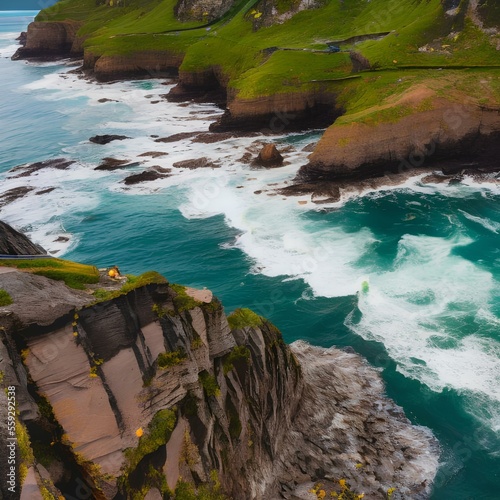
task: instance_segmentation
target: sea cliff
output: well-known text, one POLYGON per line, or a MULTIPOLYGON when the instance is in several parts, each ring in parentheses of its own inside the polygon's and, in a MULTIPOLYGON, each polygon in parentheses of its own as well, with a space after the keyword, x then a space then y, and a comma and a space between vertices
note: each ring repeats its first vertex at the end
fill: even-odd
POLYGON ((499 170, 491 158, 498 144, 500 95, 497 83, 500 66, 499 9, 485 1, 432 0, 423 2, 381 0, 371 1, 284 4, 271 0, 251 2, 166 1, 152 2, 100 2, 92 6, 74 1, 61 2, 41 12, 28 29, 25 46, 16 53, 15 58, 84 56, 83 71, 102 81, 130 78, 178 76, 178 86, 169 94, 168 99, 209 99, 226 105, 226 114, 212 126, 212 131, 253 130, 275 133, 314 127, 329 127, 307 164, 297 176, 300 192, 318 190, 314 183, 366 179, 396 172, 433 168, 451 161, 454 172, 466 169, 475 172, 485 163, 490 170, 499 170), (447 118, 458 103, 462 108, 463 122, 454 127, 447 118), (421 87, 435 92, 431 98, 416 99, 421 87), (409 94, 413 104, 401 106, 409 94))
POLYGON ((51 264, 40 258, 17 270, 18 261, 1 261, 0 286, 11 298, 11 303, 0 308, 1 368, 3 385, 16 388, 19 436, 18 487, 22 498, 78 496, 79 492, 97 498, 193 498, 195 490, 212 498, 264 499, 279 498, 317 498, 311 491, 320 482, 327 491, 350 491, 371 498, 385 498, 390 489, 402 498, 427 499, 437 467, 437 444, 429 430, 411 425, 400 408, 384 396, 384 388, 378 373, 353 352, 319 348, 300 342, 287 346, 274 325, 245 308, 226 316, 221 303, 207 290, 196 290, 173 284, 152 271, 132 280, 113 281, 102 274, 95 281, 88 278, 98 270, 58 260, 59 270, 73 270, 57 276, 47 271, 51 264), (65 279, 85 272, 88 284, 77 290, 54 278, 65 279))

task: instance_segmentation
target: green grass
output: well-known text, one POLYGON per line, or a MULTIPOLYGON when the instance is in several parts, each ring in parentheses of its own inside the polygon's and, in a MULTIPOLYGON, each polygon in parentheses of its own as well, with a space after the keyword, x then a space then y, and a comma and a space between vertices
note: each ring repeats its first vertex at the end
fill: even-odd
POLYGON ((217 471, 213 470, 210 474, 210 480, 203 484, 199 485, 197 489, 191 484, 181 478, 178 481, 175 489, 174 496, 175 500, 230 500, 222 493, 220 481, 219 482, 217 471))
POLYGON ((147 455, 155 451, 161 446, 166 444, 169 440, 177 421, 175 410, 164 409, 157 412, 151 421, 145 433, 140 438, 137 448, 130 448, 125 450, 125 455, 127 459, 127 471, 130 472, 134 470, 139 462, 147 455))
POLYGON ((119 290, 112 290, 98 289, 93 292, 94 297, 96 298, 96 302, 100 302, 113 299, 126 294, 135 289, 151 284, 164 284, 168 283, 165 277, 155 271, 149 271, 137 276, 131 275, 127 275, 127 281, 119 290))
POLYGON ((2 289, 0 289, 0 306, 7 306, 13 303, 13 302, 12 298, 8 292, 2 289))
POLYGON ((240 308, 235 310, 232 314, 227 317, 229 325, 232 330, 239 329, 246 327, 260 327, 263 323, 263 319, 258 315, 249 309, 245 308, 240 308))
POLYGON ((13 259, 11 260, 5 259, 0 261, 0 266, 16 267, 18 269, 55 280, 64 281, 67 286, 77 289, 85 289, 85 285, 98 283, 99 279, 99 274, 97 269, 93 266, 78 263, 60 259, 13 259))
POLYGON ((165 369, 170 367, 175 366, 183 362, 188 357, 183 349, 179 349, 174 351, 161 353, 158 355, 157 360, 159 368, 165 369))
POLYGON ((202 386, 207 397, 218 397, 220 394, 220 388, 217 383, 215 376, 211 375, 208 372, 204 371, 199 374, 199 380, 202 386))
POLYGON ((171 288, 176 294, 173 300, 174 305, 178 313, 188 310, 194 309, 194 308, 202 305, 203 303, 197 301, 186 293, 186 287, 178 284, 172 284, 171 288))
MULTIPOLYGON (((94 0, 63 0, 39 15, 40 19, 72 19, 86 21, 79 34, 86 36, 85 49, 95 55, 120 55, 157 50, 184 55, 180 71, 194 72, 215 69, 232 91, 245 99, 274 94, 309 90, 334 93, 348 116, 345 121, 362 121, 363 117, 356 114, 366 112, 371 123, 397 120, 416 110, 401 108, 388 112, 376 108, 389 95, 401 93, 418 81, 426 83, 443 79, 443 73, 436 73, 437 68, 486 68, 500 65, 498 53, 491 38, 462 16, 454 21, 444 14, 441 0, 363 0, 325 1, 321 8, 302 11, 284 23, 255 30, 255 18, 248 13, 254 7, 259 10, 259 2, 242 0, 236 2, 230 12, 208 30, 195 21, 183 22, 176 20, 173 12, 176 0, 129 0, 124 8, 96 7, 94 0), (360 78, 351 80, 350 49, 365 55, 377 72, 361 73, 360 78), (374 35, 388 32, 387 36, 356 43, 341 41, 362 35, 374 35), (331 40, 340 45, 344 52, 333 54, 313 52, 325 49, 331 40), (281 49, 271 54, 265 50, 272 47, 281 49)), ((498 21, 500 9, 483 0, 480 9, 490 24, 498 21)), ((280 13, 296 0, 274 0, 280 13)), ((471 96, 479 94, 477 83, 470 85, 471 96)))

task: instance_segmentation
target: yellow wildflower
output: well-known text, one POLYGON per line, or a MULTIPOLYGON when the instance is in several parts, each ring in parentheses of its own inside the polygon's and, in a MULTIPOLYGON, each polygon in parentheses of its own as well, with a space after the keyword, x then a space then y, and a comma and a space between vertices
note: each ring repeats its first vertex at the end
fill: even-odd
POLYGON ((343 490, 344 489, 346 488, 346 480, 344 479, 340 479, 339 482, 339 484, 343 490))
POLYGON ((136 435, 139 439, 143 434, 143 430, 141 426, 140 428, 138 428, 135 432, 136 435))

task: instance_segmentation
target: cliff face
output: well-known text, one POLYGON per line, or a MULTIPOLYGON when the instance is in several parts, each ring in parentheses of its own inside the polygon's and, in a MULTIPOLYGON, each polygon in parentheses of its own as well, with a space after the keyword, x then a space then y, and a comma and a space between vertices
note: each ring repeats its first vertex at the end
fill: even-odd
POLYGON ((39 58, 67 57, 74 56, 80 56, 83 54, 82 47, 82 40, 76 35, 83 23, 68 20, 59 22, 32 22, 28 27, 25 46, 20 47, 12 59, 39 58))
POLYGON ((445 174, 452 174, 464 170, 473 171, 498 171, 498 162, 500 131, 500 109, 490 108, 471 102, 456 103, 437 97, 428 90, 424 96, 406 107, 393 108, 396 118, 373 123, 368 118, 359 122, 333 124, 325 133, 309 158, 309 163, 298 170, 297 181, 304 182, 355 180, 394 174, 403 174, 424 167, 438 166, 445 174), (403 114, 408 116, 397 116, 398 110, 403 114))
POLYGON ((1 221, 0 222, 0 254, 11 255, 41 255, 47 252, 41 247, 33 243, 25 236, 14 229, 10 226, 1 221))
POLYGON ((218 122, 211 125, 210 129, 214 131, 239 130, 260 130, 265 132, 278 133, 286 131, 328 126, 337 117, 342 114, 342 110, 336 107, 336 95, 318 88, 313 90, 293 93, 279 93, 250 99, 240 98, 236 92, 232 91, 228 92, 227 110, 218 122))
POLYGON ((347 479, 354 491, 363 492, 370 498, 384 498, 388 489, 396 486, 404 498, 426 498, 437 467, 436 443, 427 431, 411 426, 398 407, 383 396, 383 385, 378 375, 354 354, 311 347, 302 343, 286 346, 277 328, 248 310, 237 311, 227 319, 220 303, 208 293, 159 282, 143 285, 123 295, 94 305, 90 294, 68 289, 64 284, 11 269, 0 275, 0 287, 10 293, 14 304, 0 309, 1 367, 4 384, 16 386, 21 420, 27 426, 36 455, 25 462, 26 474, 23 485, 25 493, 36 487, 75 496, 78 489, 96 498, 158 498, 161 492, 175 491, 175 498, 183 498, 182 491, 195 487, 237 499, 309 498, 314 482, 347 479))

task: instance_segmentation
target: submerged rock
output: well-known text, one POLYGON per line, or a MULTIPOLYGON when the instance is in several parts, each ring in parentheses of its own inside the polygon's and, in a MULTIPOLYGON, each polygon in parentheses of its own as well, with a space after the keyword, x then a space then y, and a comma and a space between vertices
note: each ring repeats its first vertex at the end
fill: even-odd
POLYGON ((156 168, 153 167, 136 174, 132 174, 124 179, 124 183, 127 185, 134 185, 142 182, 151 181, 157 180, 157 179, 169 177, 170 169, 166 169, 156 168))
POLYGON ((50 159, 39 162, 17 166, 13 168, 9 171, 9 178, 14 178, 27 177, 41 170, 50 168, 60 170, 65 170, 75 163, 75 161, 62 158, 58 158, 54 159, 50 159), (13 172, 16 175, 12 175, 13 172))
POLYGON ((201 157, 203 158, 185 160, 173 163, 173 167, 178 168, 185 168, 193 170, 193 169, 206 168, 221 168, 218 164, 213 162, 209 160, 205 157, 201 157))
POLYGON ((181 133, 174 134, 172 135, 167 137, 161 138, 156 139, 155 142, 160 143, 168 143, 175 142, 189 138, 199 134, 199 132, 183 132, 181 133))
POLYGON ((158 151, 149 151, 138 155, 140 157, 149 157, 156 158, 166 156, 170 153, 158 151))
POLYGON ((103 170, 104 171, 111 171, 123 168, 136 167, 141 163, 139 162, 129 162, 128 160, 118 159, 110 157, 104 157, 101 164, 94 169, 99 171, 103 170))
POLYGON ((29 186, 20 186, 22 187, 13 188, 4 192, 0 196, 0 207, 4 206, 24 197, 28 194, 34 190, 34 188, 29 186))

